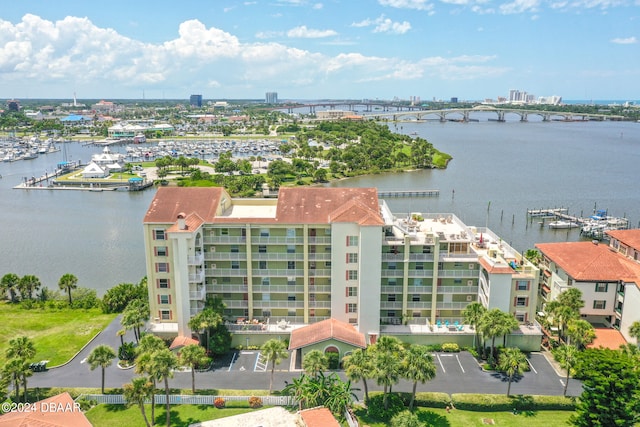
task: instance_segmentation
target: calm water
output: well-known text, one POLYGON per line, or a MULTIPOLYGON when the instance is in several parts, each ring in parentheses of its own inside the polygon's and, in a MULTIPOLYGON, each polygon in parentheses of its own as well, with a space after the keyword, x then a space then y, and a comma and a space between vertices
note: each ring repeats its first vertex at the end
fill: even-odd
MULTIPOLYGON (((415 132, 455 158, 447 169, 362 177, 330 184, 334 186, 376 186, 382 189, 440 189, 440 198, 389 199, 388 203, 394 212, 453 212, 469 225, 488 226, 518 250, 530 248, 537 242, 579 240, 579 231, 550 231, 526 220, 526 209, 566 206, 571 213, 589 215, 596 206, 618 216, 626 215, 636 227, 640 218, 640 123, 604 122, 566 123, 515 122, 500 123, 483 121, 469 123, 399 123, 396 131, 410 134, 415 132)), ((57 288, 58 279, 65 273, 75 273, 81 286, 97 289, 99 294, 120 282, 138 282, 145 274, 142 220, 154 193, 153 189, 139 193, 30 190, 12 190, 24 177, 39 176, 53 170, 64 154, 59 152, 31 160, 0 164, 0 273, 35 274, 47 286, 57 288)), ((67 159, 86 162, 97 149, 70 142, 67 146, 67 159)))

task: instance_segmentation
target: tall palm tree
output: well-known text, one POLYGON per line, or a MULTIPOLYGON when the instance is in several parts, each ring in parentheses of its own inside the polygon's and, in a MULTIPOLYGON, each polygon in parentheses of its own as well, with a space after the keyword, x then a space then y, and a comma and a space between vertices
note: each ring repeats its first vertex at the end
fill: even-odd
POLYGON ((12 359, 9 359, 2 368, 3 377, 8 378, 13 384, 15 395, 15 400, 19 403, 20 395, 20 386, 21 382, 22 374, 24 370, 25 363, 23 360, 16 358, 12 359))
POLYGON ((180 350, 179 359, 180 363, 187 366, 191 367, 192 387, 192 393, 196 393, 195 382, 195 371, 197 366, 206 364, 210 360, 206 354, 206 350, 201 346, 197 344, 192 344, 184 347, 180 350))
POLYGON ((169 392, 169 378, 173 378, 173 372, 179 365, 177 356, 167 348, 153 352, 151 355, 152 362, 155 368, 157 377, 164 382, 165 393, 166 401, 165 405, 166 409, 166 423, 167 427, 170 427, 170 415, 169 392))
POLYGON ((498 326, 503 316, 503 312, 496 308, 484 312, 480 322, 480 327, 482 334, 485 339, 491 339, 491 344, 490 363, 493 363, 495 355, 495 338, 501 333, 498 326))
POLYGON ((436 374, 436 368, 433 359, 426 346, 420 345, 412 345, 404 353, 404 357, 402 361, 402 369, 401 376, 406 379, 413 381, 412 397, 409 405, 409 409, 412 410, 415 398, 417 385, 418 382, 424 383, 434 378, 436 374))
POLYGON ((35 292, 42 286, 40 280, 36 276, 32 275, 24 275, 20 280, 18 287, 21 293, 22 299, 32 299, 33 292, 35 292))
POLYGON ((634 321, 630 326, 628 331, 630 336, 636 339, 636 344, 640 346, 640 321, 634 321))
POLYGON ((505 348, 500 354, 498 362, 498 368, 507 374, 508 378, 508 383, 507 396, 510 396, 510 389, 513 378, 516 374, 521 375, 527 367, 528 362, 525 354, 518 348, 505 348))
POLYGON ((138 406, 141 412, 147 427, 151 427, 147 417, 144 404, 147 399, 151 397, 154 391, 154 387, 151 381, 145 377, 137 377, 132 379, 132 382, 123 385, 123 396, 129 406, 134 404, 138 406))
POLYGON ((473 302, 464 309, 463 314, 464 318, 464 322, 472 326, 475 332, 475 345, 476 349, 481 349, 480 336, 480 326, 482 317, 487 310, 480 302, 473 302))
POLYGON ((6 355, 7 359, 13 359, 11 358, 20 359, 26 361, 33 358, 36 354, 36 350, 33 341, 26 336, 21 336, 14 338, 9 341, 9 346, 6 350, 6 355))
POLYGON ((403 348, 401 343, 397 338, 389 336, 383 336, 368 350, 373 352, 374 370, 374 374, 377 384, 384 386, 383 395, 384 408, 388 410, 388 397, 394 384, 398 382, 400 376, 401 364, 403 348))
POLYGON ((116 357, 115 351, 108 345, 103 344, 94 348, 88 356, 87 361, 89 364, 90 370, 93 370, 100 366, 101 370, 101 391, 104 395, 105 372, 106 368, 111 365, 113 361, 116 357))
POLYGON ((0 281, 0 287, 3 292, 8 292, 9 296, 11 302, 16 302, 17 298, 16 292, 18 289, 20 281, 20 277, 13 273, 6 273, 0 281))
POLYGON ((319 372, 325 371, 328 369, 329 363, 327 356, 319 350, 312 350, 304 356, 302 363, 302 367, 305 372, 309 375, 313 376, 317 376, 319 372))
POLYGON ((496 330, 499 336, 503 336, 503 347, 506 347, 506 336, 515 330, 519 328, 519 323, 515 316, 509 313, 503 312, 500 318, 500 322, 496 326, 496 330))
POLYGON ((573 344, 579 349, 593 342, 596 337, 595 329, 588 321, 581 319, 570 320, 567 326, 567 344, 573 344))
POLYGON ((222 316, 217 311, 212 308, 207 307, 189 320, 188 325, 191 330, 197 333, 201 344, 209 351, 209 336, 210 330, 215 328, 223 322, 222 316), (203 342, 201 335, 204 331, 206 334, 206 342, 203 342))
POLYGON ((287 358, 289 354, 287 350, 286 345, 283 341, 276 339, 271 339, 264 343, 261 349, 261 353, 266 359, 267 363, 271 362, 271 374, 270 381, 269 394, 273 393, 272 392, 273 380, 275 368, 275 365, 281 362, 283 358, 287 358))
POLYGON ((577 361, 578 353, 579 353, 577 347, 573 345, 569 345, 565 344, 553 350, 553 354, 562 368, 566 370, 566 375, 564 389, 563 394, 565 397, 567 392, 570 376, 571 370, 577 361))
POLYGON ((59 280, 58 285, 60 289, 68 293, 69 305, 72 306, 72 298, 71 291, 77 288, 78 279, 75 275, 68 273, 62 276, 59 280))
POLYGON ((367 379, 373 377, 374 367, 369 353, 362 349, 358 349, 343 358, 343 365, 347 378, 353 381, 358 381, 362 380, 365 394, 365 402, 369 401, 367 379))
POLYGON ((155 421, 155 397, 156 381, 159 380, 155 363, 151 356, 154 352, 167 348, 163 340, 156 336, 151 334, 147 334, 142 337, 136 350, 136 373, 148 375, 152 383, 154 391, 151 395, 151 419, 155 421))
POLYGON ((140 299, 134 299, 126 306, 123 312, 121 323, 125 330, 133 330, 136 343, 139 343, 141 333, 141 329, 145 324, 148 319, 150 314, 149 309, 148 302, 140 299))

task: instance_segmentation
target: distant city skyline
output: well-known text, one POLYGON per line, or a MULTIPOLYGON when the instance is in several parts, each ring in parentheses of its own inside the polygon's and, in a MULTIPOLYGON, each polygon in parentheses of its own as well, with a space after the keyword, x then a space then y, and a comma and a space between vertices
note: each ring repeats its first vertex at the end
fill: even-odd
POLYGON ((203 99, 264 99, 266 92, 278 92, 278 99, 403 99, 479 101, 509 96, 510 89, 525 90, 536 97, 562 96, 563 100, 640 100, 639 0, 578 0, 571 2, 532 0, 438 0, 317 1, 297 0, 250 1, 225 3, 191 0, 183 2, 113 1, 100 3, 72 0, 61 2, 33 0, 26 2, 4 2, 0 16, 0 98, 33 99, 37 98, 80 99, 189 99, 190 94, 202 94, 203 99))

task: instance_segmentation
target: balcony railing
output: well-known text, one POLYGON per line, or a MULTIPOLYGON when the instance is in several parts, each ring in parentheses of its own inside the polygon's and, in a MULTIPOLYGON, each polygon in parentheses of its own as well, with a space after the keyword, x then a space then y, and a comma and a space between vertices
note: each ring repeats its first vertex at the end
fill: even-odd
POLYGON ((309 301, 308 305, 310 309, 319 309, 317 308, 324 309, 330 309, 331 307, 331 301, 321 300, 323 301, 314 300, 316 301, 309 301))
POLYGON ((304 242, 303 237, 296 237, 274 236, 275 237, 267 236, 252 236, 251 239, 252 244, 296 244, 303 244, 304 242))
POLYGON ((434 287, 430 286, 409 286, 408 289, 408 293, 413 294, 413 293, 417 294, 432 293, 434 287))
POLYGON ((316 236, 309 236, 308 239, 308 243, 310 244, 314 244, 318 245, 321 244, 326 245, 331 244, 331 236, 326 236, 322 237, 316 236))
POLYGON ((331 270, 329 269, 309 269, 309 276, 312 277, 331 277, 331 270))
POLYGON ((234 308, 248 308, 248 301, 246 300, 225 300, 224 302, 226 307, 231 309, 234 308))
POLYGON ((244 293, 248 292, 248 285, 241 285, 235 284, 237 285, 225 284, 206 284, 206 291, 210 293, 244 293))
POLYGON ((317 252, 315 253, 309 253, 308 255, 308 259, 312 261, 330 261, 331 259, 331 254, 326 252, 317 252))
POLYGON ((206 291, 205 287, 203 287, 199 290, 190 290, 189 293, 189 298, 190 300, 203 301, 206 299, 206 291))
POLYGON ((247 269, 217 268, 208 268, 204 270, 207 277, 243 277, 247 276, 247 269))
POLYGON ((254 300, 253 307, 255 309, 262 309, 287 308, 300 308, 300 309, 304 308, 304 301, 300 300, 291 301, 285 300, 277 300, 263 301, 265 300, 257 301, 254 300))
POLYGON ((205 260, 210 261, 246 261, 247 257, 246 252, 207 252, 205 255, 205 260))
POLYGON ((402 301, 381 301, 380 304, 380 308, 383 309, 402 309, 403 304, 402 301))
POLYGON ((464 309, 472 302, 437 302, 436 307, 436 309, 464 309))
POLYGON ((439 294, 477 294, 478 290, 478 286, 439 286, 437 290, 439 294))
POLYGON ((404 253, 383 253, 381 257, 382 261, 389 262, 387 261, 403 262, 404 260, 404 253))
POLYGON ((479 275, 479 269, 466 269, 464 270, 439 270, 438 275, 442 278, 477 278, 479 275))
POLYGON ((191 256, 188 256, 188 264, 191 265, 198 265, 196 266, 202 265, 204 258, 203 254, 202 253, 191 256))
POLYGON ((200 270, 199 272, 189 274, 189 282, 192 283, 202 283, 204 280, 204 271, 200 270))
POLYGON ((202 241, 206 244, 231 244, 242 243, 246 242, 246 236, 205 236, 202 241))
POLYGON ((304 260, 304 253, 273 252, 269 252, 263 253, 257 252, 252 252, 252 260, 283 261, 300 261, 304 260))
POLYGON ((331 285, 309 285, 309 292, 322 293, 330 293, 331 291, 331 285))
POLYGON ((304 273, 304 269, 252 269, 251 274, 255 277, 302 277, 304 273))
POLYGON ((402 269, 383 269, 381 272, 381 276, 384 277, 403 277, 404 273, 402 269))
POLYGON ((302 294, 304 291, 304 286, 300 285, 253 285, 253 292, 262 293, 298 293, 302 294))
POLYGON ((433 275, 433 270, 425 270, 409 269, 408 272, 408 277, 432 277, 433 275))
POLYGON ((407 308, 410 309, 430 309, 432 305, 430 301, 409 301, 407 304, 407 308))

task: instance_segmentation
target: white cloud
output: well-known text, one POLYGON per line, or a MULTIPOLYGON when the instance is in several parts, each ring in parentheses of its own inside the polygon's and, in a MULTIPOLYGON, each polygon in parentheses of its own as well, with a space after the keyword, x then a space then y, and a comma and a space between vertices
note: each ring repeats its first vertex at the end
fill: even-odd
POLYGON ((353 23, 351 25, 352 27, 361 28, 365 27, 374 26, 373 32, 380 33, 385 33, 404 34, 411 29, 411 25, 408 21, 398 22, 393 22, 391 19, 387 18, 383 15, 373 20, 368 18, 362 21, 353 23))
POLYGON ((635 44, 639 41, 635 38, 637 37, 629 37, 627 38, 615 38, 611 40, 612 43, 619 44, 635 44))
POLYGON ((512 14, 521 13, 529 11, 533 12, 537 11, 540 3, 539 0, 514 0, 514 1, 500 5, 499 9, 501 14, 512 14))
POLYGON ((432 6, 428 2, 427 0, 378 0, 378 3, 383 6, 387 6, 395 8, 404 9, 426 10, 430 10, 432 6))
POLYGON ((310 29, 303 25, 304 26, 299 26, 292 29, 287 32, 287 36, 291 38, 322 38, 334 36, 338 35, 337 31, 331 30, 324 30, 310 29))

